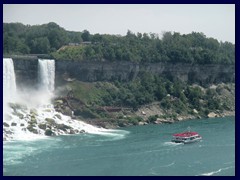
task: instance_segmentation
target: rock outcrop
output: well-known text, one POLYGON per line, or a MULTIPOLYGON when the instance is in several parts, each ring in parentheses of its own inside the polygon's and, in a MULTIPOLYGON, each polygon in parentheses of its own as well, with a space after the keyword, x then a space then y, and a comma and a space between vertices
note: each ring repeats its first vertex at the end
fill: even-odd
POLYGON ((217 114, 213 112, 209 113, 207 116, 208 118, 212 118, 217 117, 217 114))
MULTIPOLYGON (((63 80, 66 81, 66 78, 72 80, 77 80, 86 82, 107 81, 119 80, 120 81, 130 81, 137 77, 136 76, 146 72, 152 73, 160 76, 164 76, 170 79, 178 78, 179 79, 186 82, 195 83, 197 82, 201 84, 206 83, 235 82, 235 65, 226 65, 212 64, 200 65, 196 64, 194 65, 190 64, 176 63, 141 63, 141 64, 124 61, 115 62, 83 61, 57 60, 55 62, 55 69, 56 85, 63 80)), ((37 57, 28 58, 24 58, 12 57, 14 64, 15 71, 18 84, 17 87, 23 87, 31 84, 31 87, 36 87, 38 80, 38 61, 37 57)))
POLYGON ((21 89, 27 88, 31 86, 31 88, 37 88, 38 78, 38 58, 36 57, 23 57, 19 58, 13 57, 14 68, 15 70, 15 74, 17 86, 20 90, 21 89))
POLYGON ((177 63, 174 64, 170 63, 144 63, 140 64, 129 62, 85 62, 71 61, 65 60, 67 61, 56 61, 56 75, 59 79, 63 74, 67 74, 71 78, 76 78, 77 80, 89 82, 100 81, 109 81, 116 80, 125 81, 129 81, 133 79, 138 75, 142 73, 147 72, 166 77, 170 79, 178 78, 182 81, 193 83, 199 82, 200 83, 211 83, 230 82, 234 82, 235 78, 235 65, 213 65, 215 64, 207 65, 196 65, 177 63))

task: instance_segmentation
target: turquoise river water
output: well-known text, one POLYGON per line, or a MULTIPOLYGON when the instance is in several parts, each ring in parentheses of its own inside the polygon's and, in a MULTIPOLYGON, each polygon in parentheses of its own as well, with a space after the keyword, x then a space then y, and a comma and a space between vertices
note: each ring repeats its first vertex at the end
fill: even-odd
POLYGON ((107 135, 96 135, 90 134, 70 135, 53 137, 31 141, 15 141, 3 143, 3 176, 9 176, 50 175, 57 176, 155 176, 211 176, 235 176, 235 117, 228 117, 224 118, 218 118, 184 121, 171 124, 136 126, 122 128, 107 135), (189 125, 193 131, 197 132, 204 138, 200 142, 189 144, 176 144, 171 142, 172 134, 185 131, 189 125))

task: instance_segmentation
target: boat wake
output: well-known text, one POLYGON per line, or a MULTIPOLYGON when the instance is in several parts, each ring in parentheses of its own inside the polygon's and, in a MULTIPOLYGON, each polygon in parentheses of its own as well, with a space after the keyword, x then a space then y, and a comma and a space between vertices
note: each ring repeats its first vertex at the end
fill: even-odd
POLYGON ((163 145, 166 146, 174 146, 183 145, 185 143, 181 143, 169 142, 164 142, 163 145))
POLYGON ((231 167, 221 168, 219 170, 206 173, 201 174, 198 176, 211 176, 220 172, 224 170, 231 169, 229 168, 234 168, 234 166, 229 166, 231 167))

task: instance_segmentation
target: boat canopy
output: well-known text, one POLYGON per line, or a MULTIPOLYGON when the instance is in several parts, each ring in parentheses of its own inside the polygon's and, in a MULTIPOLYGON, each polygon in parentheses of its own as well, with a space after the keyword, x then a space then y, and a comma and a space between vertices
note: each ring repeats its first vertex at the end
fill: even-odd
POLYGON ((175 134, 172 136, 181 137, 189 137, 194 136, 199 134, 196 132, 184 132, 182 133, 175 134))

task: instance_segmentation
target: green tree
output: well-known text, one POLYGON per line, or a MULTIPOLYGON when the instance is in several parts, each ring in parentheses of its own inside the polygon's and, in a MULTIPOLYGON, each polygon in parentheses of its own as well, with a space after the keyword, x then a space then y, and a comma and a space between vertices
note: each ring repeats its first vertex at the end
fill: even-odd
POLYGON ((90 41, 90 35, 89 31, 85 30, 82 32, 81 38, 82 36, 83 41, 90 41))

